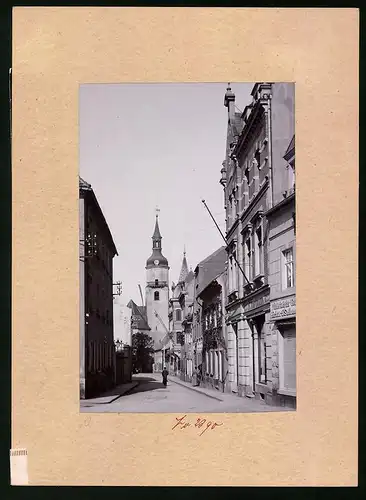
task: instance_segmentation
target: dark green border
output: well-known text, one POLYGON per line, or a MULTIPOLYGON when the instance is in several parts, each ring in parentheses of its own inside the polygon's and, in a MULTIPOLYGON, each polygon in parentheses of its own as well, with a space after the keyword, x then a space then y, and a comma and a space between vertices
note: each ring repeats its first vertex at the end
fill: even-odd
MULTIPOLYGON (((359 344, 360 376, 359 455, 359 488, 238 488, 214 487, 210 488, 196 487, 34 487, 9 487, 9 458, 11 423, 11 241, 11 161, 8 70, 11 66, 11 20, 13 6, 35 6, 44 4, 37 2, 0 3, 0 5, 0 109, 1 113, 0 128, 0 193, 1 215, 0 219, 1 243, 0 247, 2 268, 0 287, 1 334, 0 365, 2 386, 0 399, 1 445, 1 499, 15 498, 60 499, 69 497, 90 499, 102 497, 131 499, 141 497, 163 500, 167 499, 184 500, 195 498, 207 498, 211 500, 242 497, 275 499, 292 498, 336 498, 365 497, 365 460, 364 456, 365 447, 364 388, 364 368, 363 355, 365 351, 365 306, 366 300, 365 289, 360 286, 359 344)), ((171 6, 276 7, 360 7, 358 2, 335 1, 331 2, 307 2, 261 1, 248 3, 238 2, 198 2, 194 1, 180 2, 161 2, 75 2, 53 2, 46 5, 61 6, 88 6, 92 5, 127 6, 171 6)), ((360 263, 360 282, 362 285, 363 256, 366 256, 365 237, 362 233, 362 220, 365 213, 365 165, 366 120, 360 111, 360 165, 364 165, 360 170, 360 247, 359 251, 360 263)), ((360 12, 360 110, 364 108, 366 87, 364 54, 365 50, 365 34, 361 34, 365 28, 363 8, 360 12)), ((167 466, 170 459, 166 456, 167 466)))

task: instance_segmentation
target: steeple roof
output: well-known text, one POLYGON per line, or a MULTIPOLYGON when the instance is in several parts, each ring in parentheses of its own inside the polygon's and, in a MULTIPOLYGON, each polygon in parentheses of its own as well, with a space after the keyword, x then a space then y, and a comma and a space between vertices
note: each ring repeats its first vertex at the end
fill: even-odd
POLYGON ((153 243, 153 251, 151 256, 147 260, 146 264, 146 268, 156 267, 155 266, 168 268, 168 260, 163 256, 162 251, 162 235, 161 237, 158 221, 158 215, 156 215, 156 219, 154 232, 152 237, 153 243))
POLYGON ((184 250, 184 254, 181 269, 179 277, 178 283, 180 283, 184 282, 189 272, 188 267, 186 256, 186 252, 184 250))
POLYGON ((156 215, 156 222, 153 237, 151 238, 156 239, 161 239, 161 236, 158 221, 158 215, 156 215))

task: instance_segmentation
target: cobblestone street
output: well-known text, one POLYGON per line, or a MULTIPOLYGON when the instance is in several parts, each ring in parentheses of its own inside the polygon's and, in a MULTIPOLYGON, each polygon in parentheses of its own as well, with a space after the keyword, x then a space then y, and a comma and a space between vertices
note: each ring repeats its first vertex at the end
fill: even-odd
POLYGON ((169 377, 167 388, 163 386, 160 374, 150 374, 140 374, 133 377, 133 381, 138 382, 137 386, 128 393, 109 403, 97 404, 94 399, 93 404, 84 401, 81 408, 81 412, 89 412, 104 413, 108 412, 155 413, 159 412, 164 413, 222 413, 226 412, 231 413, 269 412, 278 411, 288 411, 288 408, 272 407, 260 401, 246 398, 240 398, 235 395, 221 393, 215 390, 196 388, 190 384, 186 383, 175 377, 169 377))

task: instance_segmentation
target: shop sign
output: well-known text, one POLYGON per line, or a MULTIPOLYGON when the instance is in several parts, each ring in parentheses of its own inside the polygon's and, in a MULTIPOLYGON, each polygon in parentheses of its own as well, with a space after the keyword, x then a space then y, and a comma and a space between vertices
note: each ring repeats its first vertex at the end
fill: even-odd
POLYGON ((254 299, 248 303, 244 304, 244 313, 245 313, 251 310, 265 305, 268 304, 269 300, 269 294, 266 294, 254 299))
POLYGON ((270 309, 270 315, 272 320, 283 319, 283 318, 294 317, 296 314, 296 300, 295 296, 281 299, 271 302, 270 309))

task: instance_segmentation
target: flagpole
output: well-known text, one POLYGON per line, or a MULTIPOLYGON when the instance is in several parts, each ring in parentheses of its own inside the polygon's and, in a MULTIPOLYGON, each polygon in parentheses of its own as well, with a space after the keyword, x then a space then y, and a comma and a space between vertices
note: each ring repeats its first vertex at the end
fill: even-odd
MULTIPOLYGON (((206 203, 205 200, 201 200, 207 210, 210 216, 223 239, 226 245, 228 247, 228 243, 225 237, 217 223, 206 203)), ((252 288, 254 288, 252 284, 248 279, 245 273, 237 259, 234 253, 233 257, 240 270, 244 277, 248 285, 252 288)))

